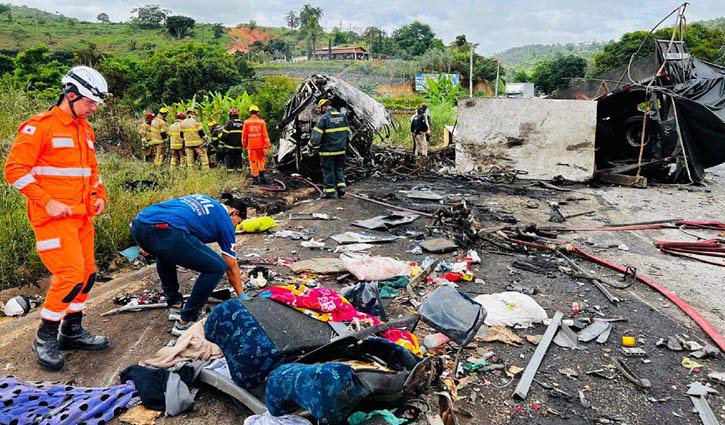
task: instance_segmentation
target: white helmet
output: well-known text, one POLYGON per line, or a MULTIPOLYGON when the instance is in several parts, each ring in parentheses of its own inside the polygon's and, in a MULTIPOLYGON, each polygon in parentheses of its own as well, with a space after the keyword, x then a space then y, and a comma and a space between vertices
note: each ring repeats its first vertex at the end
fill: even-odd
POLYGON ((92 68, 85 66, 75 66, 61 80, 64 87, 69 84, 75 86, 79 94, 92 100, 99 103, 103 103, 103 101, 108 95, 108 88, 106 80, 99 72, 92 68))

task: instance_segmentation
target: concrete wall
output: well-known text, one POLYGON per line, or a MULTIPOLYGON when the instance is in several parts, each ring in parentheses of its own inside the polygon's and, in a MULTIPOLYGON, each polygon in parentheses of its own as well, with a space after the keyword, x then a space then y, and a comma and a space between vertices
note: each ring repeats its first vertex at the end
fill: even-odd
POLYGON ((528 172, 527 178, 548 179, 561 175, 569 180, 582 181, 591 178, 593 173, 596 119, 596 102, 571 100, 482 98, 484 99, 459 99, 456 152, 456 167, 459 172, 466 173, 476 170, 484 171, 493 166, 509 169, 524 170, 528 172))

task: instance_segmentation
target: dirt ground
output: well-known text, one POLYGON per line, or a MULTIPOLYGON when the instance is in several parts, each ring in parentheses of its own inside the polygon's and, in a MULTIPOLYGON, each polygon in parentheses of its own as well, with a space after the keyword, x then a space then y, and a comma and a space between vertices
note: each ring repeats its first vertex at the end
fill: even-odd
MULTIPOLYGON (((484 283, 461 283, 459 289, 471 295, 500 292, 512 282, 537 288, 533 298, 551 315, 561 310, 566 318, 601 317, 627 319, 616 323, 607 344, 588 343, 573 351, 551 345, 526 401, 514 401, 511 396, 518 379, 497 371, 475 374, 459 382, 457 409, 460 424, 560 424, 620 423, 633 424, 701 424, 685 392, 690 382, 706 382, 708 372, 725 370, 723 357, 698 360, 704 368, 691 373, 681 365, 684 354, 656 346, 656 340, 677 334, 702 343, 712 342, 694 323, 657 292, 638 282, 624 291, 611 290, 625 301, 613 306, 591 283, 569 276, 558 267, 566 265, 552 253, 537 251, 511 251, 483 242, 475 246, 482 260, 473 271, 484 283), (621 336, 634 335, 649 355, 645 360, 627 357, 626 362, 638 375, 653 382, 650 392, 643 392, 609 367, 620 357, 621 336), (545 273, 525 271, 510 266, 517 258, 538 265, 545 273), (603 368, 611 380, 584 373, 603 368), (580 302, 583 310, 575 316, 570 303, 580 302), (573 369, 578 376, 566 377, 561 369, 573 369), (588 408, 580 400, 580 393, 592 404, 588 408)), ((400 191, 425 186, 449 196, 467 199, 482 226, 511 223, 547 225, 549 202, 558 200, 565 215, 591 211, 595 213, 570 219, 560 226, 586 227, 674 218, 722 221, 725 208, 725 166, 712 170, 709 187, 656 186, 645 190, 614 187, 565 186, 572 191, 555 191, 524 180, 511 185, 493 185, 450 178, 410 178, 385 176, 359 181, 350 187, 350 192, 424 211, 435 211, 440 205, 435 202, 410 200, 400 191)), ((93 290, 85 322, 91 330, 110 336, 112 347, 99 353, 69 352, 63 373, 46 372, 38 367, 29 346, 38 322, 38 312, 0 324, 0 366, 5 374, 28 380, 64 381, 80 386, 105 386, 117 383, 120 370, 154 353, 172 338, 164 309, 100 317, 100 313, 116 307, 111 300, 117 293, 159 288, 154 266, 134 271, 119 272, 93 290)), ((695 240, 679 230, 572 233, 559 238, 573 240, 595 254, 616 263, 630 265, 683 298, 725 334, 724 268, 661 254, 652 244, 653 239, 695 240)), ((311 200, 277 215, 280 230, 308 230, 312 236, 333 248, 338 245, 327 236, 341 231, 356 230, 349 222, 387 213, 385 207, 350 197, 338 200, 311 200), (287 220, 288 213, 323 212, 340 217, 335 221, 287 220)), ((203 385, 193 411, 174 418, 159 418, 158 424, 239 424, 250 412, 225 395, 203 385)), ((300 241, 271 237, 269 233, 239 236, 239 255, 257 254, 262 258, 287 257, 333 257, 335 253, 300 247, 300 241)), ((493 351, 500 363, 525 368, 536 347, 527 341, 521 346, 477 342, 465 351, 463 358, 493 351)), ((374 248, 371 253, 419 263, 428 255, 452 263, 458 254, 429 255, 408 253, 417 244, 408 237, 374 248)), ((725 419, 725 386, 714 384, 721 393, 707 399, 717 418, 725 419)), ((413 311, 405 293, 390 301, 387 309, 392 316, 413 311)), ((422 217, 413 223, 392 230, 403 237, 407 231, 422 232, 432 220, 422 217)), ((616 280, 619 275, 576 258, 581 267, 616 280)), ((272 284, 287 283, 293 274, 285 267, 271 268, 280 275, 272 284)), ((544 324, 513 331, 520 336, 544 334, 544 324)), ((343 285, 333 279, 319 278, 318 284, 338 288, 343 285)), ((189 289, 195 274, 183 271, 182 278, 189 289)), ((416 332, 421 338, 431 330, 421 324, 416 332)), ((19 290, 28 294, 43 291, 32 287, 19 290)), ((0 299, 5 300, 18 291, 7 291, 0 299)), ((694 231, 698 234, 715 236, 714 232, 694 231)), ((452 357, 452 347, 440 354, 452 357)), ((427 284, 426 294, 435 288, 427 284)))

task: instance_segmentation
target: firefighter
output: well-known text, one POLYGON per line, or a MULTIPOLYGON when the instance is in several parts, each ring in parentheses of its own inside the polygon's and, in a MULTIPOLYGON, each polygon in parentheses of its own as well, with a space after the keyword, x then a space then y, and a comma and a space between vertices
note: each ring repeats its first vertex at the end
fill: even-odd
POLYGON ((19 126, 18 135, 8 155, 4 170, 6 180, 27 198, 28 217, 35 233, 37 253, 53 276, 40 313, 41 324, 31 346, 42 366, 52 370, 62 370, 64 361, 60 351, 69 349, 98 350, 108 347, 108 338, 94 335, 82 326, 83 313, 89 293, 95 282, 94 236, 93 217, 102 213, 107 203, 107 195, 99 173, 95 152, 95 135, 87 120, 108 95, 107 83, 101 74, 88 66, 73 67, 61 80, 62 91, 57 104, 48 111, 36 115, 19 126))
POLYGON ((187 164, 191 168, 198 157, 203 169, 209 169, 209 162, 205 140, 205 133, 200 122, 195 119, 193 110, 188 110, 186 119, 181 122, 182 133, 184 142, 187 164))
POLYGON ((239 113, 237 108, 231 108, 229 112, 229 119, 223 128, 221 139, 225 153, 225 163, 227 168, 231 170, 239 170, 242 165, 242 148, 243 150, 241 139, 242 134, 243 122, 238 119, 239 113))
POLYGON ((322 115, 313 129, 308 147, 312 152, 319 151, 324 183, 323 194, 325 198, 335 198, 344 196, 346 188, 344 173, 344 163, 347 146, 349 129, 347 118, 333 107, 328 99, 321 99, 317 105, 322 115))
POLYGON ((224 150, 221 144, 221 138, 223 127, 218 124, 215 120, 212 120, 207 123, 207 127, 209 131, 210 135, 209 137, 211 150, 214 152, 217 164, 224 164, 224 150))
POLYGON ((186 167, 186 158, 184 154, 184 140, 182 134, 182 129, 181 125, 183 120, 186 118, 186 114, 182 112, 178 112, 176 115, 176 121, 169 126, 170 154, 171 169, 177 166, 186 167))
POLYGON ((248 110, 251 115, 243 124, 242 137, 242 146, 247 149, 253 184, 267 183, 265 175, 265 160, 271 146, 265 122, 259 115, 260 109, 255 105, 250 105, 248 110))
POLYGON ((166 118, 169 112, 167 108, 163 107, 159 109, 159 114, 151 121, 151 139, 149 144, 152 148, 154 156, 154 164, 158 166, 163 164, 166 148, 166 141, 168 137, 169 126, 166 121, 166 118))
POLYGON ((153 157, 152 156, 152 150, 149 144, 152 136, 151 127, 151 123, 155 116, 154 112, 146 112, 145 114, 144 121, 141 125, 140 129, 139 134, 141 141, 141 149, 144 161, 147 162, 151 162, 153 157))

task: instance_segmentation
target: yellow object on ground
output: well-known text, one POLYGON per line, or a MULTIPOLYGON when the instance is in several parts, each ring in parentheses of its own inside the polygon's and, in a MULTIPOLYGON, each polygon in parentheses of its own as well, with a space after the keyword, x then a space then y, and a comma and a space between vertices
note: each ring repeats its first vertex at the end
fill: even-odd
POLYGON ((622 336, 622 346, 627 347, 635 347, 636 345, 636 341, 634 336, 622 336))
POLYGON ((237 226, 236 230, 238 231, 242 230, 246 233, 256 233, 265 231, 271 228, 276 226, 276 223, 272 217, 265 216, 261 217, 250 218, 245 220, 237 226))

